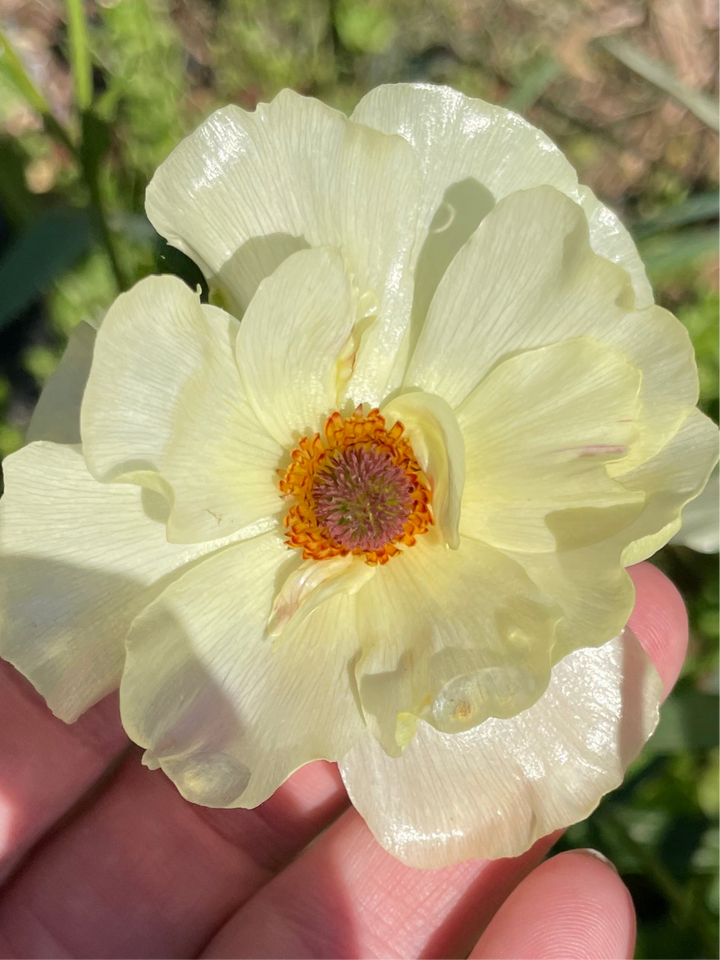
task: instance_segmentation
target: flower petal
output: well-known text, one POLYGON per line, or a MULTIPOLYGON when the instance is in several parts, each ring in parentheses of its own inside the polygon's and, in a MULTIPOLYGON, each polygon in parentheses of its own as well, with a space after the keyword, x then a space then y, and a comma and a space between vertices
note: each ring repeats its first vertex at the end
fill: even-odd
POLYGON ((359 102, 351 119, 388 134, 399 134, 411 144, 422 169, 422 205, 419 220, 423 235, 430 229, 417 271, 413 326, 420 327, 437 284, 450 261, 496 202, 511 193, 548 183, 582 205, 588 218, 592 248, 599 254, 624 266, 632 277, 639 307, 652 305, 652 292, 635 245, 617 217, 597 200, 587 187, 578 186, 575 170, 548 137, 519 116, 503 108, 464 95, 448 87, 419 84, 395 84, 376 87, 359 102))
POLYGON ((56 715, 69 723, 118 685, 124 658, 124 637, 131 622, 173 571, 226 541, 196 547, 169 545, 165 533, 166 504, 157 494, 131 485, 101 485, 88 474, 81 452, 72 446, 36 441, 4 460, 5 492, 0 504, 2 613, 0 635, 0 654, 28 677, 56 715))
POLYGON ((453 410, 441 397, 420 392, 415 392, 402 395, 394 399, 383 408, 382 412, 389 424, 400 420, 405 427, 405 431, 420 465, 430 480, 433 497, 433 513, 436 524, 446 544, 452 549, 457 549, 460 542, 459 528, 461 503, 465 481, 465 452, 463 436, 453 410))
POLYGON ((573 541, 595 542, 607 538, 611 523, 627 525, 628 510, 633 517, 642 509, 643 493, 631 491, 609 477, 605 464, 628 457, 637 434, 641 374, 620 353, 587 337, 580 337, 515 355, 496 366, 458 409, 458 421, 466 443, 467 473, 462 509, 461 532, 500 548, 533 551, 553 551, 566 545, 551 522, 554 514, 573 509, 573 541))
POLYGON ((672 537, 672 543, 682 545, 701 553, 717 553, 720 549, 720 477, 717 466, 711 475, 705 488, 697 498, 686 505, 682 512, 682 524, 680 530, 672 537))
POLYGON ((562 611, 562 616, 557 624, 551 662, 557 663, 570 653, 582 647, 599 646, 606 643, 620 632, 627 623, 633 608, 635 597, 633 582, 622 564, 622 547, 619 535, 603 542, 553 552, 533 553, 518 551, 503 551, 507 556, 520 565, 537 588, 554 601, 562 611))
POLYGON ((317 758, 338 759, 363 735, 364 729, 351 679, 351 663, 358 651, 352 598, 341 594, 328 599, 296 628, 289 627, 275 644, 264 636, 277 579, 289 559, 288 549, 275 534, 267 534, 215 554, 170 585, 135 621, 127 640, 127 659, 121 686, 121 709, 124 726, 133 740, 147 748, 145 763, 162 767, 186 799, 208 806, 255 806, 268 797, 298 766, 317 758))
POLYGON ((559 611, 535 588, 519 566, 488 546, 463 538, 458 551, 446 550, 432 531, 381 569, 357 595, 358 622, 363 655, 356 668, 360 698, 368 725, 388 754, 398 756, 411 734, 417 717, 450 732, 476 726, 490 716, 513 716, 540 697, 549 677, 551 646, 559 611))
POLYGON ((577 533, 586 520, 587 511, 568 511, 554 515, 552 528, 558 537, 560 550, 543 553, 506 551, 507 555, 522 567, 536 586, 562 608, 563 616, 557 626, 553 656, 554 662, 581 646, 600 645, 618 633, 627 622, 634 604, 634 587, 625 567, 647 558, 666 543, 679 526, 682 506, 700 492, 717 457, 718 439, 717 426, 698 411, 694 411, 668 445, 654 458, 630 473, 623 482, 631 493, 642 494, 641 510, 629 510, 624 522, 612 522, 611 512, 599 510, 594 525, 606 534, 599 542, 586 545, 578 541, 577 533))
POLYGON ((630 277, 635 295, 635 305, 637 309, 644 309, 652 305, 654 301, 652 288, 646 273, 644 264, 629 232, 617 216, 597 198, 587 186, 581 185, 569 195, 581 204, 588 221, 592 250, 606 259, 623 267, 630 277))
POLYGON ((301 436, 314 433, 321 428, 326 418, 337 408, 343 352, 352 351, 351 333, 356 320, 357 300, 340 251, 332 248, 317 248, 295 253, 261 284, 243 319, 237 339, 237 361, 248 398, 259 420, 277 443, 291 450, 301 436))
POLYGON ((284 452, 267 434, 247 401, 233 354, 238 322, 217 308, 201 305, 196 294, 176 277, 150 277, 119 298, 108 312, 97 338, 93 363, 80 414, 83 450, 90 472, 99 480, 135 482, 153 487, 168 497, 172 507, 168 523, 168 537, 175 542, 193 542, 227 536, 281 509, 282 505, 274 478, 284 452))
POLYGON ((33 412, 27 431, 27 441, 47 440, 59 443, 80 444, 80 411, 83 394, 91 367, 96 334, 96 328, 82 320, 71 332, 66 349, 58 366, 48 381, 33 412))
POLYGON ((627 566, 648 558, 664 545, 681 526, 681 509, 701 493, 718 458, 718 429, 716 424, 698 410, 693 410, 672 439, 654 458, 618 478, 627 489, 645 493, 645 506, 643 512, 628 529, 617 535, 623 550, 623 563, 627 566))
POLYGON ((195 259, 209 276, 220 274, 244 309, 252 292, 245 270, 237 287, 223 266, 245 249, 253 266, 249 273, 259 280, 262 269, 273 270, 296 246, 290 238, 300 238, 311 246, 342 246, 361 292, 373 291, 377 302, 377 322, 367 333, 352 383, 354 400, 378 403, 410 312, 412 285, 408 264, 415 242, 420 173, 413 152, 401 137, 390 137, 354 123, 318 101, 284 90, 269 104, 259 104, 253 114, 232 106, 217 111, 173 152, 156 173, 147 191, 146 207, 149 218, 160 234, 195 259))
POLYGON ((464 399, 497 362, 517 351, 542 346, 585 334, 619 350, 643 373, 641 397, 644 407, 641 442, 634 451, 637 464, 654 455, 675 432, 697 399, 697 376, 691 343, 683 326, 666 311, 656 307, 636 311, 629 279, 624 270, 591 252, 587 222, 581 209, 550 186, 514 193, 497 204, 454 259, 437 290, 406 377, 406 385, 441 395, 454 407, 464 399))
POLYGON ((267 626, 267 634, 271 637, 279 637, 290 623, 295 626, 328 598, 339 593, 353 595, 375 574, 376 568, 351 555, 347 555, 319 561, 310 558, 289 574, 276 594, 267 626))
POLYGON ((448 736, 421 722, 416 735, 401 758, 389 759, 372 737, 365 738, 341 761, 340 769, 351 799, 381 845, 404 862, 415 867, 436 868, 471 857, 494 859, 520 855, 542 836, 588 817, 603 795, 618 786, 627 767, 656 726, 662 688, 660 678, 634 636, 628 632, 599 648, 578 650, 554 667, 549 687, 540 700, 523 713, 508 719, 492 719, 463 733, 448 736))

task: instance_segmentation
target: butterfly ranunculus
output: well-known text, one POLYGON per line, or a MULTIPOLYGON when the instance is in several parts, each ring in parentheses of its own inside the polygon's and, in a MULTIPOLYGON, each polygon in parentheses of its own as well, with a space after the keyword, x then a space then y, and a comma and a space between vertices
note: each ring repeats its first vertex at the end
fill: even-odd
POLYGON ((691 345, 681 323, 656 305, 629 234, 585 187, 552 142, 517 116, 443 87, 401 85, 376 88, 350 117, 288 91, 250 113, 233 106, 216 112, 166 159, 147 190, 147 214, 159 233, 198 262, 210 283, 212 306, 176 277, 149 277, 118 298, 97 331, 81 323, 35 414, 29 444, 5 461, 6 492, 2 502, 3 598, 2 654, 31 680, 56 714, 69 722, 119 686, 123 724, 151 767, 161 767, 187 799, 213 807, 252 807, 264 801, 295 769, 317 758, 337 760, 351 799, 385 848, 419 867, 519 854, 540 836, 585 817, 618 782, 656 723, 661 681, 626 626, 634 599, 627 566, 651 555, 679 529, 681 507, 701 490, 715 459, 716 428, 695 409, 699 389, 691 345))

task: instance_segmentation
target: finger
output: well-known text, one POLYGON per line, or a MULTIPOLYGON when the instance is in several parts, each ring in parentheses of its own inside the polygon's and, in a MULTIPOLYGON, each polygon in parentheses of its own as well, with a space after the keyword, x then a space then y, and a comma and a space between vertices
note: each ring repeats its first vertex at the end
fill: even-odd
POLYGON ((262 886, 279 866, 303 847, 348 803, 335 766, 321 762, 308 765, 287 781, 268 802, 254 810, 210 810, 185 802, 163 773, 142 767, 134 750, 89 810, 44 845, 9 885, 0 906, 0 954, 17 958, 46 956, 139 957, 194 956, 234 908, 262 886))
POLYGON ((129 743, 120 724, 116 697, 110 697, 90 710, 75 724, 67 725, 52 715, 41 698, 18 672, 7 663, 0 661, 0 882, 4 879, 19 859, 49 826, 66 813, 97 780, 129 743))
POLYGON ((671 581, 658 569, 649 563, 645 562, 628 569, 636 588, 636 603, 628 625, 653 661, 663 681, 664 695, 667 696, 677 680, 687 651, 688 635, 688 622, 686 609, 680 593, 671 581))
POLYGON ((209 944, 202 956, 243 958, 436 957, 466 955, 480 930, 514 887, 544 856, 556 837, 545 838, 519 859, 491 861, 472 860, 440 870, 420 870, 403 865, 378 845, 358 814, 351 808, 294 863, 250 900, 209 944))
MULTIPOLYGON (((207 957, 240 957, 457 956, 468 950, 497 907, 549 847, 547 839, 520 859, 489 862, 471 861, 439 871, 422 871, 406 868, 381 850, 355 811, 348 811, 302 856, 247 903, 206 948, 207 957)), ((669 683, 676 676, 684 654, 687 632, 683 609, 667 580, 638 566, 632 573, 637 579, 638 604, 632 627, 669 683), (667 603, 668 609, 663 615, 658 611, 667 603)))
MULTIPOLYGON (((198 867, 204 855, 203 842, 189 843, 180 863, 171 857, 173 871, 157 870, 154 862, 148 864, 147 851, 157 849, 160 855, 173 850, 179 830, 191 838, 194 829, 173 813, 172 800, 182 803, 168 783, 169 817, 163 803, 153 803, 143 790, 136 791, 137 804, 128 809, 122 808, 121 822, 150 819, 151 824, 169 821, 158 831, 163 840, 155 848, 152 832, 148 827, 132 840, 117 824, 106 829, 106 816, 111 822, 118 791, 122 792, 122 776, 118 775, 119 786, 95 805, 89 838, 80 834, 80 844, 90 855, 86 864, 76 850, 81 823, 64 831, 22 874, 6 902, 5 914, 12 919, 7 928, 17 946, 12 955, 23 956, 54 952, 32 944, 28 934, 28 913, 23 914, 23 902, 37 901, 33 913, 40 919, 40 929, 56 929, 55 940, 75 943, 72 953, 101 955, 169 953, 180 954, 197 949, 196 944, 224 919, 230 901, 235 905, 243 902, 254 887, 247 869, 240 869, 239 880, 233 869, 217 867, 215 874, 224 890, 219 890, 198 867), (178 890, 179 911, 168 910, 169 927, 157 924, 155 911, 149 919, 145 914, 153 896, 168 897, 168 890, 178 890), (111 875, 104 858, 109 852, 120 881, 106 892, 108 902, 101 903, 103 886, 92 883, 98 872, 111 875), (78 867, 88 875, 87 897, 74 898, 73 884, 78 867), (146 869, 154 875, 152 890, 134 882, 146 869), (182 892, 189 890, 196 897, 195 910, 184 910, 182 892), (137 919, 118 930, 111 925, 114 915, 137 919), (237 888, 228 896, 230 873, 237 888), (58 868, 65 855, 71 868, 58 868), (67 909, 66 900, 74 899, 75 909, 67 909), (100 942, 87 946, 100 935, 100 942)), ((208 821, 209 830, 230 834, 226 842, 240 847, 257 841, 256 856, 266 857, 266 869, 270 871, 307 841, 346 802, 339 784, 318 796, 318 805, 309 812, 309 827, 296 833, 292 825, 283 828, 288 812, 283 810, 283 796, 289 796, 288 806, 293 805, 292 782, 289 795, 280 790, 256 821, 243 811, 208 811, 195 818, 208 821), (281 810, 275 817, 268 811, 281 810)), ((512 872, 504 880, 505 891, 518 879, 512 872)), ((161 774, 139 773, 165 784, 161 774)), ((452 903, 469 903, 460 892, 452 903)), ((635 628, 643 638, 642 622, 635 628)), ((314 786, 308 787, 310 797, 314 796, 314 786)))
POLYGON ((470 955, 471 960, 520 960, 525 957, 534 960, 556 960, 561 957, 576 960, 628 960, 634 956, 635 932, 635 913, 629 892, 611 865, 597 854, 587 851, 572 851, 554 857, 539 866, 517 887, 499 910, 470 955))

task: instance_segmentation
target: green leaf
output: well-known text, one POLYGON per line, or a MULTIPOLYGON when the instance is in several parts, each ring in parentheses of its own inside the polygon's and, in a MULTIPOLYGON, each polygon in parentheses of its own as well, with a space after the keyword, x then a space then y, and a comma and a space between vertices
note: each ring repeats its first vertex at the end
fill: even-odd
POLYGON ((687 269, 713 256, 717 257, 718 239, 717 227, 695 227, 675 232, 658 234, 640 242, 637 246, 653 284, 663 284, 682 276, 687 269))
POLYGON ((675 693, 662 708, 660 723, 655 733, 645 749, 657 754, 676 754, 690 751, 710 749, 718 745, 718 719, 719 699, 717 694, 705 694, 692 689, 675 693))
POLYGON ((550 85, 563 73, 563 68, 553 57, 542 54, 530 60, 524 70, 524 74, 505 101, 503 105, 507 108, 522 114, 527 112, 545 92, 550 85))
POLYGON ((87 20, 84 0, 66 0, 68 33, 70 50, 70 59, 74 84, 74 94, 76 106, 79 112, 84 112, 89 108, 93 98, 92 65, 88 41, 87 20))
POLYGON ((639 222, 633 225, 632 232, 636 239, 644 238, 676 227, 708 220, 717 219, 720 212, 720 196, 717 191, 707 191, 690 197, 683 202, 671 205, 655 216, 639 222))
POLYGON ((677 78, 668 67, 645 54, 628 41, 620 37, 606 37, 598 39, 597 43, 631 70, 677 100, 711 129, 717 131, 719 127, 718 114, 718 100, 689 86, 677 78))
POLYGON ((17 143, 12 138, 0 139, 0 202, 3 212, 14 227, 18 228, 30 220, 37 206, 37 197, 30 193, 27 187, 24 174, 25 158, 17 143))
POLYGON ((58 140, 74 155, 75 149, 69 135, 62 124, 54 117, 44 96, 30 78, 22 61, 7 37, 0 28, 0 67, 10 78, 13 84, 30 106, 42 116, 47 132, 58 140))
POLYGON ((73 209, 60 209, 47 212, 19 234, 0 260, 0 290, 4 291, 0 303, 0 328, 4 327, 49 287, 53 280, 76 263, 88 250, 92 241, 92 230, 87 212, 73 209))

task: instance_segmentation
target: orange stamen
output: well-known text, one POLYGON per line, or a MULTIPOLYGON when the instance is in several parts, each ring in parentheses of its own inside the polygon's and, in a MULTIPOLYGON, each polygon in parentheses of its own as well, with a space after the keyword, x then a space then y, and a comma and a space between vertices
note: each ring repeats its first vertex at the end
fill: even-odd
POLYGON ((336 411, 325 421, 324 440, 318 432, 311 438, 303 437, 291 455, 292 460, 286 471, 281 471, 280 490, 285 497, 294 500, 284 521, 287 544, 302 550, 303 559, 323 559, 351 554, 362 557, 369 565, 384 564, 401 552, 400 546, 414 546, 417 536, 426 532, 433 523, 430 490, 408 440, 403 437, 404 425, 398 421, 387 431, 385 420, 378 409, 372 409, 365 417, 359 405, 352 415, 345 419, 336 411), (355 445, 387 455, 394 466, 400 468, 404 474, 410 490, 411 507, 401 533, 378 549, 350 549, 337 541, 316 515, 313 487, 318 476, 332 470, 334 457, 355 445))

